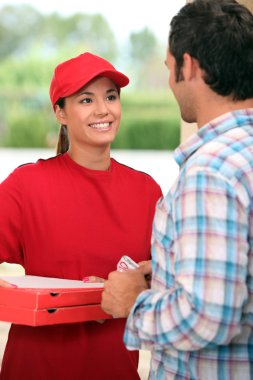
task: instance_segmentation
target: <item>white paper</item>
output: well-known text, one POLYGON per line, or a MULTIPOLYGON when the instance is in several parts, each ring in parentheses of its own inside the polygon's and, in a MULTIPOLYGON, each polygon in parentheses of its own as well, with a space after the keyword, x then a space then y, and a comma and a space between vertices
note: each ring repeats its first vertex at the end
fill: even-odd
POLYGON ((54 278, 37 276, 25 275, 22 276, 1 276, 1 279, 10 283, 16 285, 21 288, 45 289, 51 289, 58 288, 56 289, 89 288, 103 288, 105 283, 84 283, 83 281, 54 278))

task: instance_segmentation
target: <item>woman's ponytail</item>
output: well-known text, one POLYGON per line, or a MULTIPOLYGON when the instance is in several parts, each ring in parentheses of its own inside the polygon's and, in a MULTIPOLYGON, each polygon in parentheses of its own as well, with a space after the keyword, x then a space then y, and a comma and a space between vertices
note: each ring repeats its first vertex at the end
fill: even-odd
MULTIPOLYGON (((69 141, 67 127, 66 125, 61 125, 60 128, 58 136, 58 139, 56 153, 58 154, 62 154, 68 151, 69 147, 69 141)), ((63 109, 65 105, 65 98, 59 98, 57 102, 55 103, 62 109, 63 109)))
POLYGON ((68 151, 69 147, 69 141, 67 127, 66 125, 61 125, 60 128, 58 136, 57 149, 56 153, 58 154, 62 154, 68 151))

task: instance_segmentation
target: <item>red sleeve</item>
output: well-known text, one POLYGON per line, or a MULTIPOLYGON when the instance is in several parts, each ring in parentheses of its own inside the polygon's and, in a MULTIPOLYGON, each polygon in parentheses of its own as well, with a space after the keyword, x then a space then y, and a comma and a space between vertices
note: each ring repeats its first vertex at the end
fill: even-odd
POLYGON ((0 262, 6 262, 10 263, 23 264, 22 253, 22 190, 18 178, 17 172, 16 170, 0 184, 0 262))

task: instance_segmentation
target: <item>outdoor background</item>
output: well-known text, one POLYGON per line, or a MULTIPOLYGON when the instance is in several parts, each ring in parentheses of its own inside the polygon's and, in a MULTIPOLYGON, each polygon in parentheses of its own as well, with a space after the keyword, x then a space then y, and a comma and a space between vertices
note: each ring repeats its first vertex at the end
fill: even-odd
POLYGON ((170 23, 171 18, 185 1, 178 1, 174 5, 158 0, 155 5, 140 1, 126 5, 110 0, 106 2, 94 0, 91 5, 85 1, 52 1, 48 2, 32 1, 23 4, 19 1, 0 1, 0 147, 54 147, 57 139, 58 127, 49 101, 48 90, 54 67, 60 62, 86 51, 100 55, 110 61, 120 70, 130 77, 130 85, 122 90, 121 98, 122 104, 122 121, 120 131, 112 147, 116 149, 139 149, 172 150, 178 145, 180 136, 180 119, 177 105, 168 88, 168 73, 164 64, 170 23))

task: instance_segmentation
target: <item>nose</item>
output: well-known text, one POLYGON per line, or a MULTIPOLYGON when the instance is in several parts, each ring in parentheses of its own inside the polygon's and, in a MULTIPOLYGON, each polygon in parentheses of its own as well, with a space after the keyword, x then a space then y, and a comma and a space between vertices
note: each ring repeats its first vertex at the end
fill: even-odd
POLYGON ((108 114, 108 110, 106 102, 104 100, 100 100, 96 102, 95 114, 98 115, 106 115, 108 114))

